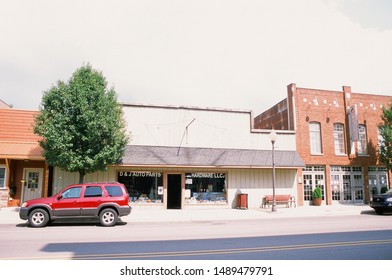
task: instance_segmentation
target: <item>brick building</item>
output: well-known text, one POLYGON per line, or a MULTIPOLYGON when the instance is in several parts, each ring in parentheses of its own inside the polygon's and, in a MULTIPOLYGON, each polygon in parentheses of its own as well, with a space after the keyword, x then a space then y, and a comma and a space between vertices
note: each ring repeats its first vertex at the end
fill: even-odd
POLYGON ((262 129, 295 130, 297 151, 305 163, 306 167, 299 171, 299 178, 298 197, 299 205, 311 205, 312 190, 317 186, 322 187, 324 204, 331 205, 335 204, 368 203, 373 194, 381 192, 381 188, 390 186, 389 180, 391 175, 379 161, 377 156, 379 139, 378 125, 382 122, 381 116, 383 108, 390 105, 391 97, 373 94, 354 93, 349 86, 343 86, 342 91, 336 91, 300 88, 293 84, 287 86, 287 97, 271 108, 257 116, 254 120, 255 128, 262 129))

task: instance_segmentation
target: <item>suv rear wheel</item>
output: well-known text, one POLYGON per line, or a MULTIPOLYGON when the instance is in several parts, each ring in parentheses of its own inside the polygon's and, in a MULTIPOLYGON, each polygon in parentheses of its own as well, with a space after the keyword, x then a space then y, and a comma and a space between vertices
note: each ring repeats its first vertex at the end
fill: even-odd
POLYGON ((103 226, 113 226, 117 223, 118 215, 116 211, 110 208, 106 208, 101 211, 99 216, 100 224, 103 226))
POLYGON ((49 216, 48 212, 42 209, 36 209, 32 211, 31 212, 28 217, 29 224, 33 227, 43 227, 47 225, 49 221, 49 216))

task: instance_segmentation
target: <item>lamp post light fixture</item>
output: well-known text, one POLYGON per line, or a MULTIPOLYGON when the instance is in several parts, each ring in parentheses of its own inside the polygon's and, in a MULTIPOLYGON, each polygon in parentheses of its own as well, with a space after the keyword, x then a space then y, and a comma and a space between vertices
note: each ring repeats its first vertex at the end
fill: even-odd
POLYGON ((275 154, 274 156, 275 148, 275 144, 277 137, 277 135, 273 128, 269 135, 272 146, 272 181, 273 197, 272 212, 276 212, 277 210, 276 205, 275 186, 275 154))

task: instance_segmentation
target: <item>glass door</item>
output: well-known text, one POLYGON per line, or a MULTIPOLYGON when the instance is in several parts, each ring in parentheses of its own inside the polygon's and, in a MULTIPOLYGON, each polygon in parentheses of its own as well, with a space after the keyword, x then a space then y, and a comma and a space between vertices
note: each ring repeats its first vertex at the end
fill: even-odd
POLYGON ((315 188, 318 187, 322 190, 322 197, 323 201, 325 198, 325 170, 324 166, 307 166, 307 167, 303 169, 303 174, 304 194, 303 192, 304 197, 304 201, 312 201, 312 193, 315 188))
POLYGON ((332 201, 342 204, 363 203, 364 197, 364 178, 361 167, 331 166, 331 179, 332 201))
POLYGON ((351 181, 351 177, 348 173, 348 175, 343 175, 343 200, 344 202, 348 202, 352 200, 352 194, 351 181))

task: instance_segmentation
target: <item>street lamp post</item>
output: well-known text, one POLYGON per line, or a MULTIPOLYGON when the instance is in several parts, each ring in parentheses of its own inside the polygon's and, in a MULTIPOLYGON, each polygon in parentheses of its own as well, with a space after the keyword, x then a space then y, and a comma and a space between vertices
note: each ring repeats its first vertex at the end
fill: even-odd
POLYGON ((272 181, 273 197, 272 212, 276 212, 277 210, 276 205, 275 186, 275 154, 274 156, 275 150, 275 142, 277 138, 277 135, 275 131, 273 129, 270 134, 270 138, 272 146, 272 181))

